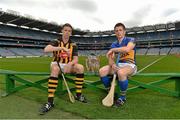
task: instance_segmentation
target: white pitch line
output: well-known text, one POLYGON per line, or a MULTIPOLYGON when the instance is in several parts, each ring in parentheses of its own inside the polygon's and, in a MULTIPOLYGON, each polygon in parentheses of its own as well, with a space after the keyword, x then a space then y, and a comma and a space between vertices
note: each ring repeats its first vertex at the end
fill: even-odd
POLYGON ((0 71, 11 72, 16 72, 11 70, 0 69, 0 71))
POLYGON ((159 61, 165 57, 167 56, 163 56, 159 58, 146 66, 138 71, 137 73, 139 73, 143 71, 147 68, 159 61))

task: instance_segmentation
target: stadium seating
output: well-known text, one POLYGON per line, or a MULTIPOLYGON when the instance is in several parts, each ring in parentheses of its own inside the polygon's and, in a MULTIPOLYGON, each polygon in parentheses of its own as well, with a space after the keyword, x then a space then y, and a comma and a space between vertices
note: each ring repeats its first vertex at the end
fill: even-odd
POLYGON ((167 48, 161 48, 160 51, 160 55, 168 55, 171 49, 170 47, 165 47, 167 48))
MULTIPOLYGON (((0 55, 4 57, 7 56, 42 56, 46 55, 48 56, 52 56, 52 54, 44 54, 43 52, 43 48, 51 41, 58 38, 60 34, 40 30, 36 30, 31 28, 24 28, 17 26, 13 26, 5 24, 0 24, 0 44, 1 48, 0 51, 0 55)), ((165 30, 161 31, 155 30, 150 32, 146 32, 146 31, 138 33, 138 31, 130 34, 127 30, 127 36, 136 38, 137 47, 137 51, 136 53, 140 55, 159 55, 176 54, 180 53, 180 30, 172 29, 174 30, 165 30)), ((114 35, 112 31, 109 31, 105 32, 93 32, 86 35, 74 35, 71 37, 72 41, 76 42, 78 46, 79 50, 79 55, 87 55, 90 53, 94 53, 98 55, 105 55, 108 49, 110 49, 111 43, 117 40, 115 35, 114 35)))
POLYGON ((139 55, 146 55, 148 49, 146 48, 140 48, 136 50, 136 54, 139 55))
POLYGON ((170 54, 179 54, 180 52, 180 47, 173 47, 170 52, 170 54))
POLYGON ((7 48, 0 48, 0 56, 4 57, 7 56, 14 56, 16 55, 7 48))
POLYGON ((147 53, 147 55, 159 55, 160 53, 160 48, 150 48, 147 53))
POLYGON ((19 27, 15 27, 6 25, 0 24, 0 36, 6 36, 21 37, 28 38, 32 38, 36 40, 36 39, 49 40, 56 39, 58 35, 56 34, 46 32, 36 31, 38 30, 24 29, 19 27))

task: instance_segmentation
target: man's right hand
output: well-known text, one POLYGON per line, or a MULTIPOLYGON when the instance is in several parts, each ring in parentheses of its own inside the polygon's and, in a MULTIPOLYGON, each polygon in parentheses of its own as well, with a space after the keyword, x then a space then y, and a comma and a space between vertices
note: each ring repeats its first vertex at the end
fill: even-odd
POLYGON ((64 47, 62 47, 62 50, 66 52, 69 52, 70 50, 64 47))
POLYGON ((113 54, 113 51, 109 50, 106 55, 109 59, 110 56, 111 58, 113 54))
POLYGON ((113 52, 110 50, 109 50, 106 55, 107 59, 108 58, 114 59, 115 55, 114 52, 113 52))
POLYGON ((112 68, 116 73, 119 69, 119 68, 115 63, 113 65, 112 63, 112 68))

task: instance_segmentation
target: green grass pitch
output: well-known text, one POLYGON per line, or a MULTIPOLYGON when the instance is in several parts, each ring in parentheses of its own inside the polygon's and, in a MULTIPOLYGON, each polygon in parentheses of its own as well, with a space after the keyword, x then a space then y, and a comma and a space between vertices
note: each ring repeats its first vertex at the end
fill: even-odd
MULTIPOLYGON (((66 119, 70 118, 75 119, 87 119, 85 118, 94 119, 104 119, 108 118, 117 119, 123 118, 121 119, 172 119, 172 118, 176 119, 180 118, 180 99, 148 90, 143 90, 143 91, 127 93, 127 103, 123 106, 119 108, 109 108, 102 106, 101 101, 107 94, 103 92, 90 89, 84 89, 83 91, 89 102, 85 104, 78 102, 74 104, 70 103, 67 94, 55 97, 55 108, 43 116, 38 115, 38 110, 43 103, 47 101, 47 93, 37 89, 33 88, 29 88, 24 90, 17 92, 6 97, 0 97, 0 119, 13 119, 11 118, 20 119, 59 119, 57 118, 66 119)), ((34 72, 49 72, 49 65, 52 58, 45 57, 47 58, 42 57, 38 58, 0 58, 0 69, 6 70, 34 72)), ((162 72, 166 73, 167 72, 180 73, 180 58, 174 55, 166 56, 162 59, 141 72, 147 73, 151 72, 153 73, 162 72)), ((163 56, 136 56, 138 71, 163 56)), ((4 75, 0 75, 0 95, 2 95, 4 91, 5 87, 4 75)), ((162 78, 142 78, 144 77, 135 79, 145 82, 149 82, 161 79, 162 78)), ((85 77, 86 80, 94 81, 99 80, 99 77, 85 77)), ((101 67, 107 63, 107 59, 105 57, 101 57, 101 67)), ((173 83, 162 86, 173 90, 174 84, 173 83)), ((85 57, 80 57, 79 62, 85 66, 85 57)), ((30 79, 34 80, 33 75, 30 79)))

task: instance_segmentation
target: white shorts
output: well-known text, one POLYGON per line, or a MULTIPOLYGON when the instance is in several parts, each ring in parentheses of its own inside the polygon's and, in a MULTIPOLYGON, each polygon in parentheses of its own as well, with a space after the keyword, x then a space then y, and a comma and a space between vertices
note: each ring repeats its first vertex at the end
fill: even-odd
POLYGON ((118 63, 118 67, 122 68, 121 67, 129 66, 134 69, 133 74, 131 75, 135 75, 137 71, 137 66, 135 64, 129 63, 118 63))
MULTIPOLYGON (((62 72, 64 72, 64 66, 68 64, 63 63, 59 63, 59 64, 61 68, 62 72)), ((51 66, 54 64, 58 65, 57 64, 57 62, 51 62, 51 66)))

